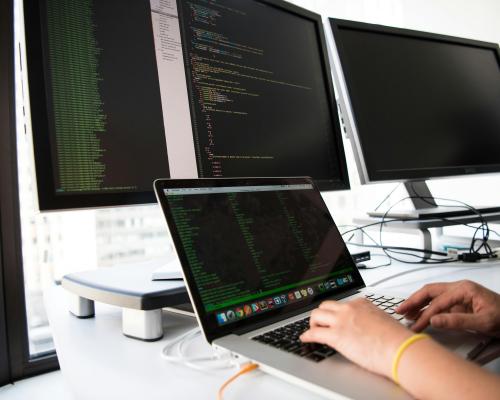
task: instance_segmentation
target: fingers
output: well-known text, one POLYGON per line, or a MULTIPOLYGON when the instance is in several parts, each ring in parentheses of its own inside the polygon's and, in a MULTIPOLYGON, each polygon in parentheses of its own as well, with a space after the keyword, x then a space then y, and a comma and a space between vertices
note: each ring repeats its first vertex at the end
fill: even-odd
POLYGON ((419 312, 419 310, 428 305, 431 300, 444 292, 449 289, 450 283, 432 283, 424 286, 413 294, 396 309, 397 314, 415 314, 419 312))
POLYGON ((331 342, 334 335, 334 330, 332 326, 335 322, 335 315, 331 308, 335 309, 335 302, 331 301, 327 301, 320 304, 319 308, 312 311, 310 317, 310 329, 306 331, 300 336, 300 340, 307 343, 312 342, 324 344, 331 342))
POLYGON ((333 312, 325 309, 318 308, 311 312, 310 320, 310 324, 311 328, 316 327, 331 327, 334 323, 335 316, 333 312))
POLYGON ((328 344, 333 342, 335 337, 335 332, 331 328, 319 327, 315 327, 306 331, 300 336, 300 340, 307 343, 312 342, 323 344, 328 344))
POLYGON ((481 330, 481 322, 477 315, 466 313, 447 313, 445 314, 438 314, 431 317, 430 322, 433 327, 442 329, 465 330, 469 329, 472 330, 481 330))
POLYGON ((335 311, 339 309, 342 305, 342 304, 336 301, 328 300, 327 301, 323 301, 319 306, 319 307, 317 308, 331 311, 335 311))
POLYGON ((460 290, 453 290, 445 292, 441 295, 433 299, 432 303, 423 311, 419 317, 412 326, 412 330, 418 332, 422 330, 429 325, 430 319, 435 315, 447 311, 455 305, 458 304, 463 303, 464 299, 464 291, 460 290))

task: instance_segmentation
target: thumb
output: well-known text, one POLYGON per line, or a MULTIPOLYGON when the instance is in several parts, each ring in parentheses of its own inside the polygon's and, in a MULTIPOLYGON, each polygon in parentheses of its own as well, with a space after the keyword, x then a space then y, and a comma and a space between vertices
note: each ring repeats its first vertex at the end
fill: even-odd
POLYGON ((473 314, 467 313, 444 313, 442 314, 438 314, 433 316, 430 321, 431 326, 436 328, 447 329, 465 330, 467 329, 476 330, 479 328, 478 323, 477 316, 473 314))

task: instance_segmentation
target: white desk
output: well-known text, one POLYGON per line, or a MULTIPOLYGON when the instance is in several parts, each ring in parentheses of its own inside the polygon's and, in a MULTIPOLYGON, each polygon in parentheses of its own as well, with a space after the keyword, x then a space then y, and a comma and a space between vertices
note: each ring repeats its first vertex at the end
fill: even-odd
MULTIPOLYGON (((197 372, 186 367, 170 364, 161 358, 160 353, 166 341, 195 325, 195 320, 189 317, 170 314, 165 319, 165 338, 158 342, 146 343, 124 337, 121 333, 121 310, 115 307, 96 303, 96 318, 79 320, 69 314, 62 287, 52 287, 45 293, 45 300, 63 376, 77 399, 135 400, 140 399, 214 399, 221 384, 236 371, 235 369, 213 372, 197 372)), ((408 274, 386 282, 379 286, 409 293, 431 281, 453 281, 461 279, 471 279, 500 293, 500 262, 488 263, 461 265, 454 268, 447 266, 429 266, 424 270, 408 274)), ((242 377, 227 389, 225 398, 245 400, 285 398, 289 400, 302 399, 320 399, 321 397, 261 372, 255 371, 242 377)), ((420 268, 420 265, 395 265, 361 272, 368 285, 383 278, 406 270, 420 268)), ((193 353, 210 351, 209 346, 199 337, 191 346, 193 353)))

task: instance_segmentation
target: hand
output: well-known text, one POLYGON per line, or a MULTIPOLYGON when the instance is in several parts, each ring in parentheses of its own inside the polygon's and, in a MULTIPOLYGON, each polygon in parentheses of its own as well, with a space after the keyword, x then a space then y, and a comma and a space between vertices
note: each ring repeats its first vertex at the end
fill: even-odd
POLYGON ((426 285, 412 295, 396 309, 396 313, 403 314, 409 319, 416 320, 411 329, 418 332, 430 325, 437 328, 461 330, 472 330, 493 336, 500 337, 500 296, 478 284, 467 280, 450 283, 436 283, 426 285))
POLYGON ((401 343, 413 334, 410 330, 363 298, 359 298, 352 301, 343 303, 334 301, 326 301, 320 304, 319 308, 312 311, 310 319, 310 329, 303 333, 300 338, 304 342, 315 342, 328 345, 341 353, 347 358, 373 372, 391 377, 391 369, 393 357, 401 343))

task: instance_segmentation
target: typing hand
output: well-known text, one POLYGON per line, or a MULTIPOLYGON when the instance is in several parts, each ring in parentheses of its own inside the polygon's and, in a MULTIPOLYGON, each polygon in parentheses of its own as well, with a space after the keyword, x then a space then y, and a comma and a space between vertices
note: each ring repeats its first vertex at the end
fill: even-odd
POLYGON ((412 326, 412 330, 418 332, 430 325, 437 328, 461 330, 472 330, 493 336, 500 337, 500 295, 470 281, 459 281, 451 283, 436 283, 426 285, 412 295, 396 309, 397 313, 402 314, 416 322, 412 326))
POLYGON ((304 342, 315 342, 328 345, 335 349, 349 359, 373 372, 390 377, 392 360, 397 349, 402 342, 412 335, 412 332, 365 299, 360 298, 352 301, 343 303, 334 301, 326 301, 320 304, 319 308, 312 311, 310 319, 310 329, 303 333, 300 339, 304 342))

